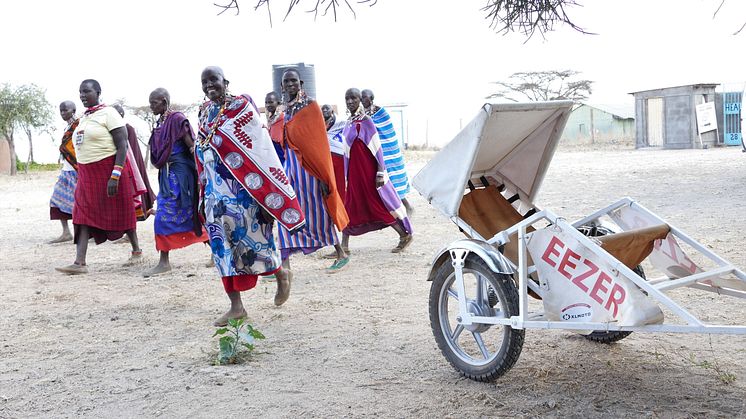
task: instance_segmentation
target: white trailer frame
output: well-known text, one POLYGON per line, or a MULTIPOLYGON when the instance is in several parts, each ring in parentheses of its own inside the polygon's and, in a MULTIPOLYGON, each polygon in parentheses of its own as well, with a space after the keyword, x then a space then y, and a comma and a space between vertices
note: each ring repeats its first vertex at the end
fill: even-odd
POLYGON ((518 277, 519 313, 508 318, 477 316, 468 312, 463 275, 464 262, 470 250, 456 247, 449 252, 455 271, 455 285, 458 290, 459 309, 458 322, 462 325, 482 324, 505 325, 517 329, 555 329, 576 330, 693 333, 724 334, 746 334, 746 325, 707 324, 687 310, 665 292, 684 287, 740 298, 746 298, 746 292, 703 283, 703 281, 731 274, 746 285, 746 273, 632 199, 627 197, 570 224, 550 210, 542 210, 488 239, 482 237, 457 215, 450 219, 474 238, 484 241, 495 247, 508 243, 511 235, 516 234, 519 244, 518 263, 515 267, 518 277), (612 322, 604 323, 579 321, 575 322, 545 320, 543 311, 530 312, 528 307, 529 289, 543 297, 550 292, 529 279, 529 275, 536 270, 535 266, 527 266, 527 241, 531 234, 526 228, 543 220, 570 234, 596 255, 625 276, 657 303, 669 309, 683 324, 671 324, 666 321, 662 324, 631 326, 620 326, 612 322), (717 268, 676 279, 666 277, 650 280, 641 277, 603 249, 594 241, 578 231, 577 227, 593 222, 624 206, 633 206, 663 224, 668 224, 672 235, 690 246, 715 264, 717 268))

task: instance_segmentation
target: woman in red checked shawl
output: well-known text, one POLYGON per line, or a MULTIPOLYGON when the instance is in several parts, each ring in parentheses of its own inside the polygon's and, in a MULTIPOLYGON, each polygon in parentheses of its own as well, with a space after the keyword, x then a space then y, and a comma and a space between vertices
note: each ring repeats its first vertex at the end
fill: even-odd
POLYGON ((63 230, 61 236, 49 242, 50 244, 66 242, 72 240, 73 237, 69 229, 68 222, 72 217, 75 187, 77 183, 77 162, 74 149, 72 137, 79 121, 75 116, 76 107, 74 103, 70 101, 65 101, 60 104, 60 115, 67 124, 60 147, 63 166, 58 179, 55 185, 52 196, 50 200, 50 220, 60 220, 63 230))
POLYGON ((346 105, 351 114, 343 133, 346 142, 345 163, 347 178, 347 190, 345 203, 350 219, 349 225, 343 232, 343 246, 347 247, 350 235, 360 235, 390 226, 399 234, 399 242, 392 252, 397 253, 402 251, 413 241, 412 228, 405 209, 393 185, 387 175, 380 143, 375 125, 370 117, 366 115, 361 102, 361 94, 358 89, 350 88, 345 95, 346 105))
POLYGON ((89 236, 98 244, 108 240, 116 240, 127 234, 132 247, 131 262, 142 257, 136 233, 136 221, 134 201, 136 194, 133 176, 130 168, 125 162, 127 151, 127 133, 124 121, 115 109, 100 102, 101 86, 96 80, 88 79, 82 82, 79 89, 80 99, 86 109, 73 135, 78 166, 78 181, 75 191, 75 205, 73 209, 74 239, 76 246, 76 257, 73 264, 55 269, 66 274, 80 274, 87 273, 86 260, 89 236))
POLYGON ((215 264, 222 278, 225 290, 230 300, 230 309, 214 323, 217 327, 226 325, 230 319, 242 318, 247 315, 242 302, 240 292, 252 289, 256 284, 259 275, 275 274, 277 278, 277 291, 274 302, 278 306, 288 300, 292 276, 282 268, 272 231, 273 220, 277 220, 282 227, 292 231, 302 228, 305 222, 301 208, 282 168, 268 132, 252 99, 248 95, 234 96, 227 92, 228 81, 219 67, 206 67, 201 74, 202 90, 210 101, 203 106, 200 116, 198 140, 195 154, 201 189, 201 207, 215 264))

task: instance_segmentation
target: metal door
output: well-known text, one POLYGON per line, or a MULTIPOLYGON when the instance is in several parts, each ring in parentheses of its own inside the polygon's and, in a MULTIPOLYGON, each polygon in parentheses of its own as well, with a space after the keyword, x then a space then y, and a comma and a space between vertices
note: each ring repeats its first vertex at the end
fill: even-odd
POLYGON ((742 140, 741 125, 741 118, 742 92, 725 92, 723 95, 723 117, 724 143, 727 145, 741 145, 742 140))

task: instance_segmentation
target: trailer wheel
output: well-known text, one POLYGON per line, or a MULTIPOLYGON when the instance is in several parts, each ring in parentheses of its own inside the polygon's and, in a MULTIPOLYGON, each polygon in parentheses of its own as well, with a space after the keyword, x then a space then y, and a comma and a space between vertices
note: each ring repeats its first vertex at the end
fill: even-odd
MULTIPOLYGON (((429 298, 429 314, 431 326, 437 345, 450 364, 465 377, 478 381, 487 382, 492 381, 506 373, 516 362, 521 352, 524 339, 525 330, 514 329, 507 325, 474 324, 462 325, 458 319, 459 312, 458 289, 456 285, 454 267, 449 263, 444 263, 437 270, 431 286, 429 298)), ((518 314, 518 295, 512 276, 493 272, 482 259, 470 254, 466 259, 463 274, 468 311, 474 315, 489 317, 508 318, 518 314)))

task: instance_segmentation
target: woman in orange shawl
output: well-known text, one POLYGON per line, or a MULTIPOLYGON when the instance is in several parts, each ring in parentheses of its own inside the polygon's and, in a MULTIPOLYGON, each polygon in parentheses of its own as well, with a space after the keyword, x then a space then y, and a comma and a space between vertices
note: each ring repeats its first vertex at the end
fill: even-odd
POLYGON ((306 226, 298 232, 292 234, 280 225, 279 231, 281 256, 283 260, 283 266, 289 269, 289 255, 300 251, 307 255, 325 246, 334 246, 336 250, 336 260, 328 269, 329 273, 337 272, 347 264, 349 257, 341 247, 336 228, 341 231, 346 227, 349 221, 343 202, 338 193, 325 124, 319 105, 302 91, 302 81, 297 70, 291 68, 283 73, 282 85, 287 98, 284 117, 285 121, 283 141, 283 147, 285 159, 284 166, 285 171, 305 213, 306 226))

